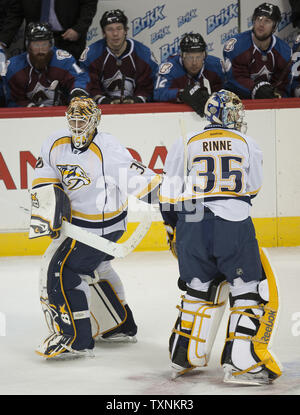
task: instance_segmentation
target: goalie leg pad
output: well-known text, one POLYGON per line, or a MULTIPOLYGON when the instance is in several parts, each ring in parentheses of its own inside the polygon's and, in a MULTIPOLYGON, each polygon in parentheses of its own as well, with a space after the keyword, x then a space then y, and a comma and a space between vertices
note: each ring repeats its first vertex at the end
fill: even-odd
MULTIPOLYGON (((93 348, 94 344, 91 333, 90 315, 88 305, 87 297, 84 290, 80 289, 82 281, 79 275, 72 270, 68 265, 68 260, 75 247, 76 243, 68 238, 63 241, 54 254, 49 264, 47 271, 47 296, 41 297, 42 306, 51 335, 38 349, 38 353, 47 357, 54 357, 61 353, 65 352, 67 348, 77 351, 93 348), (50 337, 54 334, 54 338, 50 337), (50 346, 48 340, 51 342, 50 346)), ((43 288, 43 295, 46 293, 43 288)), ((80 255, 80 252, 75 253, 80 255)))
POLYGON ((171 367, 177 371, 177 376, 196 367, 206 366, 210 358, 212 348, 226 305, 229 293, 229 286, 222 275, 213 281, 201 285, 206 290, 200 291, 198 286, 198 290, 192 289, 180 279, 180 289, 187 289, 187 294, 181 297, 182 301, 181 306, 176 306, 179 310, 179 314, 170 338, 169 345, 170 358, 172 362, 171 367))
POLYGON ((260 253, 263 271, 263 279, 257 283, 257 290, 254 290, 238 294, 231 287, 231 313, 229 319, 227 331, 227 335, 221 361, 225 371, 224 382, 251 384, 257 385, 264 384, 268 384, 281 375, 281 365, 271 352, 271 341, 274 336, 279 305, 279 301, 276 277, 272 270, 270 263, 265 250, 261 250, 260 253))
POLYGON ((119 298, 110 282, 106 280, 100 280, 98 283, 90 285, 91 289, 91 318, 93 337, 96 340, 125 341, 135 341, 134 337, 137 331, 137 327, 134 321, 131 310, 128 305, 124 305, 119 298))
POLYGON ((97 268, 98 280, 105 280, 109 282, 116 294, 120 301, 124 304, 126 303, 125 298, 125 292, 123 284, 118 274, 113 268, 111 264, 111 261, 103 261, 97 268))
MULTIPOLYGON (((43 257, 40 278, 40 295, 42 306, 50 334, 67 334, 71 336, 70 345, 68 342, 68 347, 78 351, 92 348, 94 344, 92 333, 90 307, 91 299, 89 293, 90 289, 89 284, 94 283, 99 280, 99 273, 95 272, 95 269, 101 268, 100 263, 110 258, 107 254, 78 242, 73 241, 69 238, 60 237, 51 243, 43 257), (95 273, 97 276, 97 281, 95 278, 95 273)), ((112 240, 118 240, 123 232, 118 231, 107 236, 112 240)), ((117 290, 122 291, 121 286, 117 290)), ((130 310, 126 312, 130 316, 130 310)), ((41 347, 44 351, 46 346, 41 347)), ((62 353, 65 351, 62 346, 62 353)))

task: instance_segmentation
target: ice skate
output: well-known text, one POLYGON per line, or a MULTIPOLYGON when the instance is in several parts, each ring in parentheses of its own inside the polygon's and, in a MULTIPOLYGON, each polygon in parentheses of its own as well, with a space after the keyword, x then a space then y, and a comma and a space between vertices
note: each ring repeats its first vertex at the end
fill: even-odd
POLYGON ((171 379, 174 380, 179 377, 192 370, 196 366, 192 366, 188 360, 187 355, 188 343, 189 343, 187 338, 180 336, 175 336, 173 332, 169 341, 169 349, 172 357, 171 360, 171 379), (176 337, 176 342, 175 340, 176 337))
POLYGON ((224 364, 223 366, 225 374, 223 379, 225 383, 231 383, 249 385, 255 386, 268 385, 273 381, 269 377, 267 370, 263 369, 260 372, 254 373, 247 372, 239 375, 234 375, 235 372, 239 372, 231 365, 229 364, 224 364))
POLYGON ((137 341, 136 335, 137 331, 137 327, 134 320, 131 309, 129 307, 126 303, 125 308, 127 315, 125 322, 121 324, 121 325, 95 337, 95 340, 101 342, 124 343, 136 343, 137 341))
POLYGON ((136 343, 137 341, 137 339, 135 335, 131 335, 126 333, 115 333, 110 336, 106 337, 101 336, 97 337, 96 341, 103 342, 122 343, 136 343))
POLYGON ((180 366, 175 363, 172 362, 171 365, 171 371, 172 369, 171 376, 171 380, 175 380, 179 377, 189 372, 196 367, 193 366, 189 367, 188 368, 180 366))
POLYGON ((53 358, 58 359, 70 359, 80 357, 95 357, 92 349, 75 350, 70 346, 72 338, 71 336, 59 334, 58 333, 54 333, 47 337, 41 345, 39 345, 35 352, 39 355, 47 359, 53 358))

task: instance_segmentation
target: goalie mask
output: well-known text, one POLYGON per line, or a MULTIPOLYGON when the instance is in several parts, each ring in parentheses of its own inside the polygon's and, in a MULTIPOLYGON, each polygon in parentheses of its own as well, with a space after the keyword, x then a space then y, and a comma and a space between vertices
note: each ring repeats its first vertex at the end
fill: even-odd
POLYGON ((243 120, 245 115, 244 106, 242 102, 238 96, 232 92, 225 90, 220 90, 220 91, 213 93, 209 98, 206 103, 204 110, 205 115, 208 121, 212 124, 218 124, 226 128, 231 128, 246 133, 247 128, 247 124, 243 120))
POLYGON ((71 133, 72 137, 72 143, 76 149, 82 149, 88 146, 92 140, 95 134, 96 130, 101 118, 101 110, 97 106, 93 99, 85 97, 74 97, 71 101, 67 110, 66 115, 69 129, 71 133))

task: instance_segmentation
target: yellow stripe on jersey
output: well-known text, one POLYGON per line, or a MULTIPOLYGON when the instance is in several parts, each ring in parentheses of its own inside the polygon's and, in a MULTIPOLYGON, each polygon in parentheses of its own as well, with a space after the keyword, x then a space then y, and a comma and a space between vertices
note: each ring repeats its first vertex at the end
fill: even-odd
POLYGON ((257 195, 261 188, 260 186, 258 189, 247 193, 250 195, 257 195))
POLYGON ((148 194, 159 185, 161 181, 161 177, 158 175, 156 175, 151 181, 146 188, 144 188, 137 196, 136 194, 136 198, 141 199, 148 194))
MULTIPOLYGON (((55 141, 51 148, 50 153, 55 148, 61 145, 67 144, 71 144, 71 137, 62 137, 55 141)), ((92 143, 91 143, 89 147, 90 150, 94 152, 101 161, 102 163, 102 156, 101 152, 99 148, 96 144, 92 143)))
MULTIPOLYGON (((183 202, 189 200, 195 200, 204 198, 204 197, 209 199, 210 195, 211 197, 218 196, 231 196, 234 198, 245 197, 249 197, 249 193, 243 194, 232 192, 228 192, 222 191, 224 192, 215 192, 201 193, 201 195, 192 195, 184 197, 179 195, 178 198, 170 198, 165 196, 159 195, 159 199, 160 203, 164 203, 175 204, 179 202, 183 202)), ((207 203, 210 200, 206 200, 207 203)))
POLYGON ((178 201, 178 199, 173 198, 169 198, 165 196, 162 196, 160 193, 159 195, 159 199, 160 203, 165 203, 176 204, 178 201))
POLYGON ((208 139, 230 138, 232 138, 240 140, 246 143, 247 144, 246 140, 240 135, 231 131, 219 129, 214 129, 212 130, 208 130, 197 135, 191 138, 188 142, 188 144, 192 144, 191 143, 199 140, 208 139))
POLYGON ((101 151, 98 146, 94 143, 92 142, 89 147, 89 150, 93 151, 100 160, 102 163, 103 158, 102 160, 102 155, 101 151))
POLYGON ((50 155, 52 150, 57 147, 61 145, 68 144, 72 143, 71 142, 71 137, 62 137, 58 139, 53 143, 53 144, 50 150, 49 155, 50 155))
POLYGON ((93 220, 98 221, 106 219, 110 219, 117 216, 123 212, 127 207, 128 205, 128 201, 125 201, 127 202, 116 211, 98 214, 85 214, 85 213, 73 210, 72 211, 72 217, 76 217, 88 220, 93 220))
POLYGON ((32 183, 32 188, 36 186, 36 185, 43 184, 49 184, 60 183, 60 180, 55 178, 36 178, 38 179, 34 179, 32 183))

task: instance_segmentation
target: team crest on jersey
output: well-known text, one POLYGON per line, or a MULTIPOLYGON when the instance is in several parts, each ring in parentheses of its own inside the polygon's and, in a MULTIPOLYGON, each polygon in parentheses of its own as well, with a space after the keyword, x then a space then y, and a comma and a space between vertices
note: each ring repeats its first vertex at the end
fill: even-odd
POLYGON ((91 181, 90 179, 81 167, 77 165, 57 165, 62 177, 62 183, 66 186, 68 190, 75 190, 79 189, 83 186, 88 185, 92 182, 91 181))
POLYGON ((234 46, 237 41, 238 40, 234 38, 230 38, 232 39, 229 39, 226 43, 224 47, 224 50, 227 52, 231 52, 234 48, 234 46))
POLYGON ((58 60, 62 60, 68 58, 70 58, 72 55, 68 52, 64 50, 60 49, 59 48, 56 52, 56 56, 58 60))
POLYGON ((125 76, 125 78, 123 81, 123 76, 122 72, 119 70, 110 78, 106 78, 103 82, 104 89, 107 91, 113 92, 113 95, 118 96, 120 96, 120 92, 122 88, 125 91, 127 96, 132 96, 134 91, 135 86, 135 82, 133 78, 125 76))
POLYGON ((164 75, 170 73, 170 71, 173 66, 173 64, 168 62, 167 63, 163 63, 160 67, 159 72, 159 74, 164 75))
POLYGON ((250 75, 251 79, 255 80, 258 79, 266 81, 270 81, 272 74, 272 72, 268 70, 268 69, 265 65, 256 73, 254 73, 250 75))

